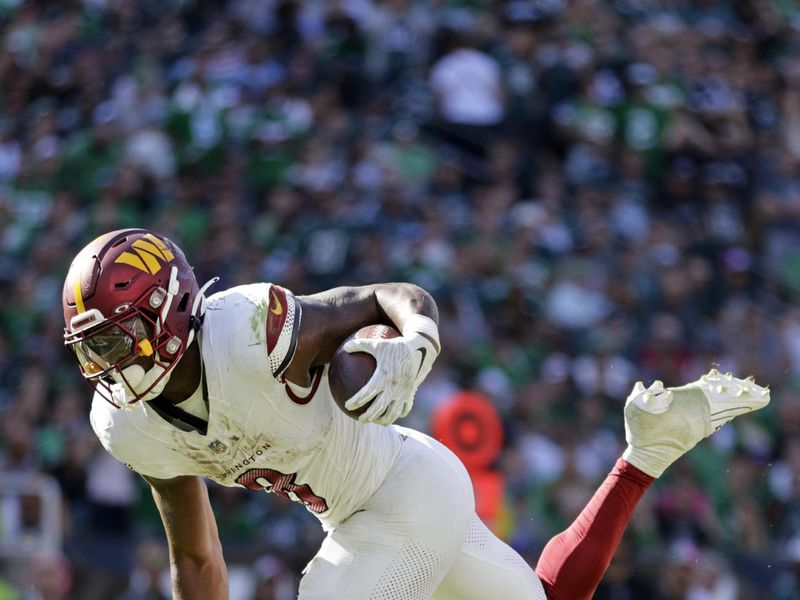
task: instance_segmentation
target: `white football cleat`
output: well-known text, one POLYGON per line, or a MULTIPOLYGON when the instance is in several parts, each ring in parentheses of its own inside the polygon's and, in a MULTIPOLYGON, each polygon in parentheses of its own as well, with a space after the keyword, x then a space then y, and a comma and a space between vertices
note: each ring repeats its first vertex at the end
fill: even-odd
POLYGON ((664 388, 662 381, 656 381, 647 389, 638 381, 627 399, 624 411, 627 447, 622 457, 637 468, 654 477, 659 477, 667 467, 697 444, 737 416, 762 408, 768 404, 770 399, 769 389, 756 385, 752 378, 740 379, 729 373, 722 376, 715 368, 698 380, 680 387, 664 388))

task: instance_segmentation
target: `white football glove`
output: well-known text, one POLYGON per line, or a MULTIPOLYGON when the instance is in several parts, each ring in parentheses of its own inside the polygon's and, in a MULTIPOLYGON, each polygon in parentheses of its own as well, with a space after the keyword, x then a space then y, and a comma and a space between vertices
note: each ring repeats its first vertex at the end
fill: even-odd
POLYGON ((414 315, 404 322, 403 336, 389 339, 354 338, 345 343, 344 350, 350 353, 357 352, 367 352, 376 359, 376 370, 365 386, 345 403, 345 409, 355 410, 372 401, 371 406, 358 418, 361 423, 370 422, 383 425, 388 425, 405 416, 411 411, 416 390, 428 374, 439 352, 439 343, 438 328, 433 320, 422 315, 414 315))

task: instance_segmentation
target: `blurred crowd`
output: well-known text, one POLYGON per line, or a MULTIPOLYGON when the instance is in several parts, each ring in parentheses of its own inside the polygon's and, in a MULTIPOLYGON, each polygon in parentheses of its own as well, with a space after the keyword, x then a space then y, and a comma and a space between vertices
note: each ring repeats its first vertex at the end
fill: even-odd
MULTIPOLYGON (((503 416, 507 444, 497 465, 506 479, 506 501, 494 527, 533 564, 544 543, 575 516, 623 449, 622 403, 635 380, 686 383, 715 365, 772 386, 772 406, 721 431, 679 463, 646 495, 596 597, 665 600, 791 599, 800 597, 800 103, 800 8, 789 0, 229 0, 0 0, 0 475, 0 516, 0 599, 161 600, 169 598, 163 532, 144 483, 100 449, 87 423, 90 392, 62 345, 61 285, 72 255, 96 235, 120 227, 143 226, 168 234, 184 248, 201 282, 218 274, 218 289, 254 281, 274 281, 302 295, 340 284, 408 279, 431 291, 440 305, 444 351, 405 423, 428 431, 430 413, 458 389, 478 390, 492 399, 503 416)), ((265 494, 211 487, 236 600, 293 599, 298 573, 322 540, 317 522, 301 508, 265 494)))

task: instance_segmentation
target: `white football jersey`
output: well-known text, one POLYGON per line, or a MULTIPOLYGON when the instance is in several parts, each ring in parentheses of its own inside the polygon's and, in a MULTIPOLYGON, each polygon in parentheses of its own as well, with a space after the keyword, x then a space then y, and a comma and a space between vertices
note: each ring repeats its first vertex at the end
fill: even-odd
POLYGON ((142 400, 130 410, 117 409, 95 394, 90 417, 93 428, 105 449, 140 474, 158 478, 192 475, 206 477, 221 484, 273 492, 304 504, 330 530, 360 507, 382 483, 400 451, 403 436, 394 428, 356 422, 337 408, 328 388, 327 368, 316 370, 310 389, 291 388, 279 376, 293 357, 301 315, 295 296, 278 286, 264 283, 236 287, 210 296, 199 338, 207 385, 209 413, 207 433, 179 428, 142 400))

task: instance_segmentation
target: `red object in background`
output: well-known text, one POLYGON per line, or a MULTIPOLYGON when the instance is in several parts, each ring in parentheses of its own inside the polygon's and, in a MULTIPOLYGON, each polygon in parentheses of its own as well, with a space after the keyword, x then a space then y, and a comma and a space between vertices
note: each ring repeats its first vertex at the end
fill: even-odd
POLYGON ((470 471, 475 470, 488 469, 496 459, 502 449, 503 437, 502 423, 496 408, 486 396, 473 392, 464 391, 454 394, 437 407, 432 416, 432 430, 435 437, 455 452, 470 471))
POLYGON ((453 451, 464 463, 471 477, 476 497, 476 511, 481 519, 492 529, 502 507, 504 495, 504 481, 501 474, 493 470, 492 466, 502 449, 504 435, 501 420, 496 408, 486 396, 475 392, 463 391, 452 395, 435 409, 432 416, 432 432, 434 437, 453 451))
POLYGON ((504 478, 500 472, 491 470, 469 471, 475 493, 476 513, 493 532, 497 533, 497 520, 501 513, 503 505, 505 486, 504 478))

